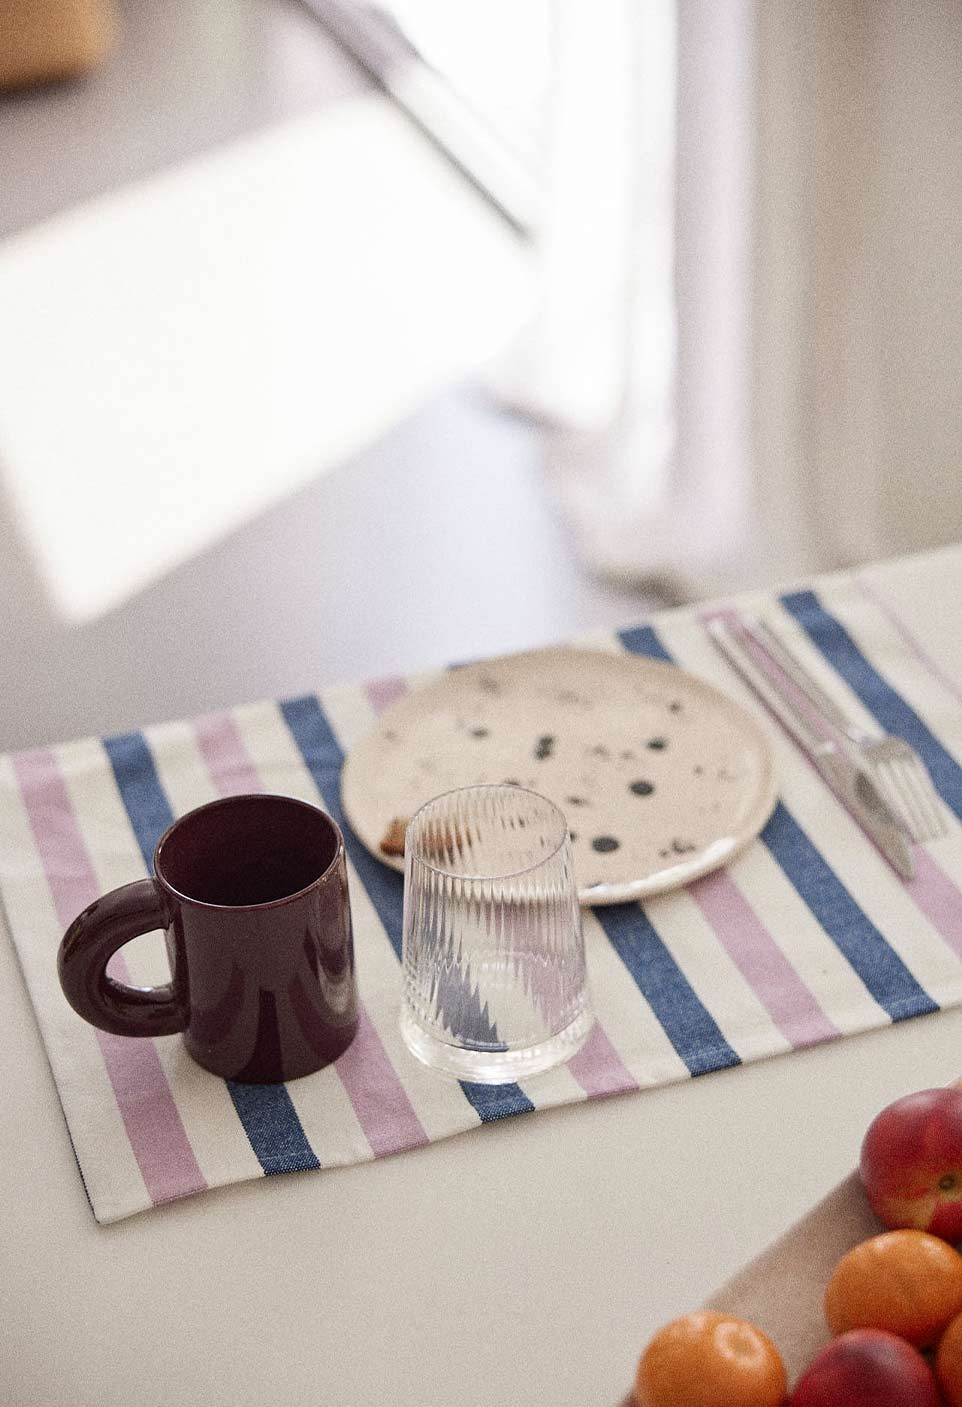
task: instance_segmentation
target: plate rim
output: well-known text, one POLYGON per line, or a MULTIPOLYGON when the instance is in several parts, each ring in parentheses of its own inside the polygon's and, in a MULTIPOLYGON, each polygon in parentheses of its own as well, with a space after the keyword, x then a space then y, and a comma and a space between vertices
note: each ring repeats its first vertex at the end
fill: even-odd
POLYGON ((753 734, 765 759, 765 775, 749 819, 728 846, 713 855, 710 846, 697 857, 633 881, 579 887, 578 898, 582 908, 605 907, 634 902, 672 892, 732 862, 756 839, 771 816, 780 797, 773 742, 761 721, 740 703, 711 682, 677 664, 647 656, 587 646, 552 646, 493 656, 449 668, 436 673, 387 706, 363 736, 346 753, 340 769, 340 796, 343 815, 355 838, 374 859, 395 872, 404 875, 404 856, 387 856, 370 846, 353 821, 348 798, 349 780, 358 752, 381 731, 395 712, 408 709, 418 696, 443 684, 464 669, 477 669, 548 656, 606 658, 668 675, 679 675, 719 702, 753 734))

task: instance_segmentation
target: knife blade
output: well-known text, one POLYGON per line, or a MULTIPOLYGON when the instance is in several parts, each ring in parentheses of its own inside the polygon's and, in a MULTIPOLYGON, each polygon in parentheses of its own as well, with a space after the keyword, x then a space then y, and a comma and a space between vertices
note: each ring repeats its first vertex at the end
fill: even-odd
POLYGON ((706 619, 705 626, 715 645, 792 738, 819 773, 826 784, 895 871, 905 880, 915 878, 915 860, 903 831, 866 770, 839 743, 830 724, 819 715, 811 699, 804 694, 766 650, 763 642, 740 627, 737 617, 728 612, 706 619))
POLYGON ((851 757, 833 744, 826 744, 833 750, 811 758, 825 780, 888 861, 903 879, 912 879, 915 875, 915 863, 905 834, 867 772, 852 761, 851 757))

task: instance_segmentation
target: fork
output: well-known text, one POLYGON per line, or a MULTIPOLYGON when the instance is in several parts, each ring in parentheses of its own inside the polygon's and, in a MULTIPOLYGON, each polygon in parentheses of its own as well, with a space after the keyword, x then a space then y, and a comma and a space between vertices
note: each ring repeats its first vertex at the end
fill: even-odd
POLYGON ((767 651, 802 690, 822 715, 848 742, 873 775, 876 785, 904 830, 915 843, 922 843, 937 839, 946 833, 947 827, 939 797, 923 760, 907 740, 895 735, 875 733, 854 721, 837 701, 813 678, 769 622, 759 619, 742 621, 743 626, 761 648, 767 651))

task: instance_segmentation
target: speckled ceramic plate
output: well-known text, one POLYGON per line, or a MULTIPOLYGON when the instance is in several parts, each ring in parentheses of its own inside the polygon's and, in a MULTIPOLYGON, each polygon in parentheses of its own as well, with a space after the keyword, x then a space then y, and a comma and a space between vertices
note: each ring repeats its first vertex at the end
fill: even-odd
POLYGON ((559 649, 525 653, 459 668, 394 703, 344 762, 341 797, 349 823, 365 846, 383 862, 403 871, 403 855, 387 855, 382 847, 394 821, 405 821, 429 798, 459 786, 508 781, 536 790, 558 803, 569 820, 581 902, 589 906, 641 899, 677 887, 730 861, 760 830, 774 807, 777 791, 772 748, 764 731, 740 706, 708 684, 674 666, 637 656, 597 651, 559 649))

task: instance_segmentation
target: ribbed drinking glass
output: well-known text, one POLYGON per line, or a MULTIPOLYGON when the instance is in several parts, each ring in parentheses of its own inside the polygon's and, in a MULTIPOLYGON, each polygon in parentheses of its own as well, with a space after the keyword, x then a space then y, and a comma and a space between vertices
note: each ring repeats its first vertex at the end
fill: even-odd
POLYGON ((401 1030, 408 1047, 425 1064, 475 1083, 500 1084, 538 1073, 570 1058, 581 1047, 593 1024, 586 971, 580 908, 572 869, 571 848, 565 816, 549 799, 513 785, 484 785, 449 792, 427 803, 413 817, 406 832, 401 1030))

